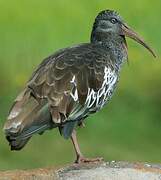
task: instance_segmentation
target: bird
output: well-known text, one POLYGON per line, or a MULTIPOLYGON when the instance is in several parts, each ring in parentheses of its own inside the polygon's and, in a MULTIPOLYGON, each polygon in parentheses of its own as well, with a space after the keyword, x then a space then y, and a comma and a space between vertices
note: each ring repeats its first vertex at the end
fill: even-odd
POLYGON ((56 128, 59 130, 61 136, 72 141, 76 155, 75 163, 87 163, 101 161, 103 158, 88 158, 84 157, 80 149, 77 138, 77 127, 83 126, 87 117, 101 110, 110 101, 113 94, 119 81, 122 66, 128 59, 128 48, 126 40, 126 37, 130 38, 142 45, 155 57, 157 57, 152 49, 133 29, 128 26, 118 12, 114 10, 102 10, 96 17, 94 21, 89 42, 71 46, 57 51, 50 56, 44 59, 35 70, 27 82, 22 91, 15 100, 11 108, 3 129, 6 137, 12 150, 21 150, 27 143, 34 134, 43 134, 46 130, 50 130, 56 128))

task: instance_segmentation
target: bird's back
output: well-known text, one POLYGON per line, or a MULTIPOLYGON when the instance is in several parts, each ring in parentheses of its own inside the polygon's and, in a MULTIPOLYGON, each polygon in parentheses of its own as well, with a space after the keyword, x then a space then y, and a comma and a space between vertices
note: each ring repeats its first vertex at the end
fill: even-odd
POLYGON ((7 121, 4 128, 8 139, 13 149, 18 149, 22 148, 30 137, 35 133, 41 133, 45 130, 55 127, 59 127, 59 129, 65 138, 70 137, 74 127, 78 124, 91 113, 95 112, 102 108, 111 96, 113 92, 118 76, 117 72, 115 70, 113 61, 111 57, 111 52, 98 44, 92 44, 84 44, 61 50, 44 60, 35 71, 27 84, 26 88, 16 100, 11 110, 7 121), (21 139, 25 139, 22 144, 21 139))

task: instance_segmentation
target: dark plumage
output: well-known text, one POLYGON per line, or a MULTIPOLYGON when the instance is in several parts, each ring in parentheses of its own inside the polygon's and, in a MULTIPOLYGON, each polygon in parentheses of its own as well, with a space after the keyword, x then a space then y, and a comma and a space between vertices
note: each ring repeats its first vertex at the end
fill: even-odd
POLYGON ((4 127, 4 131, 8 140, 12 150, 18 150, 24 147, 33 134, 37 133, 42 134, 45 130, 58 127, 61 134, 66 138, 71 137, 77 154, 77 158, 76 162, 87 162, 92 160, 83 158, 76 140, 75 127, 82 124, 87 116, 100 110, 110 99, 118 81, 120 69, 123 62, 127 60, 127 46, 125 36, 131 37, 132 38, 143 45, 155 56, 154 52, 150 48, 138 35, 125 24, 120 16, 116 11, 106 10, 99 13, 95 20, 91 35, 91 42, 82 44, 64 49, 60 50, 44 60, 35 71, 21 94, 16 99, 11 109, 7 120, 4 127))

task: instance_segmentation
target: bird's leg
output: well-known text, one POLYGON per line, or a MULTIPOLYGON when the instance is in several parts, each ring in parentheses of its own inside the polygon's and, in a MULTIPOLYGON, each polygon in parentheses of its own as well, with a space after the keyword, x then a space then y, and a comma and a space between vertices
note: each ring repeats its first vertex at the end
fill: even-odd
POLYGON ((78 143, 76 134, 76 130, 73 130, 71 137, 72 142, 74 147, 74 149, 76 153, 76 159, 75 163, 79 163, 79 159, 83 157, 82 152, 81 154, 80 148, 78 143))
POLYGON ((76 130, 73 130, 71 137, 72 143, 73 143, 77 158, 76 159, 75 163, 79 163, 77 164, 82 163, 87 163, 96 162, 100 162, 104 159, 102 158, 92 158, 94 159, 85 158, 82 154, 79 147, 78 140, 77 142, 76 130))

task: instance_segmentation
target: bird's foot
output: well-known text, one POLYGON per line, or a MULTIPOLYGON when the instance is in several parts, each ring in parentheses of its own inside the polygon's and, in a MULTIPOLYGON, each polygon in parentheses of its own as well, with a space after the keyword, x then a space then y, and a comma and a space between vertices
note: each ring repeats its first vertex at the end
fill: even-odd
POLYGON ((98 163, 103 161, 103 158, 102 157, 94 158, 86 158, 82 156, 78 157, 76 161, 74 162, 78 164, 83 163, 98 163))

